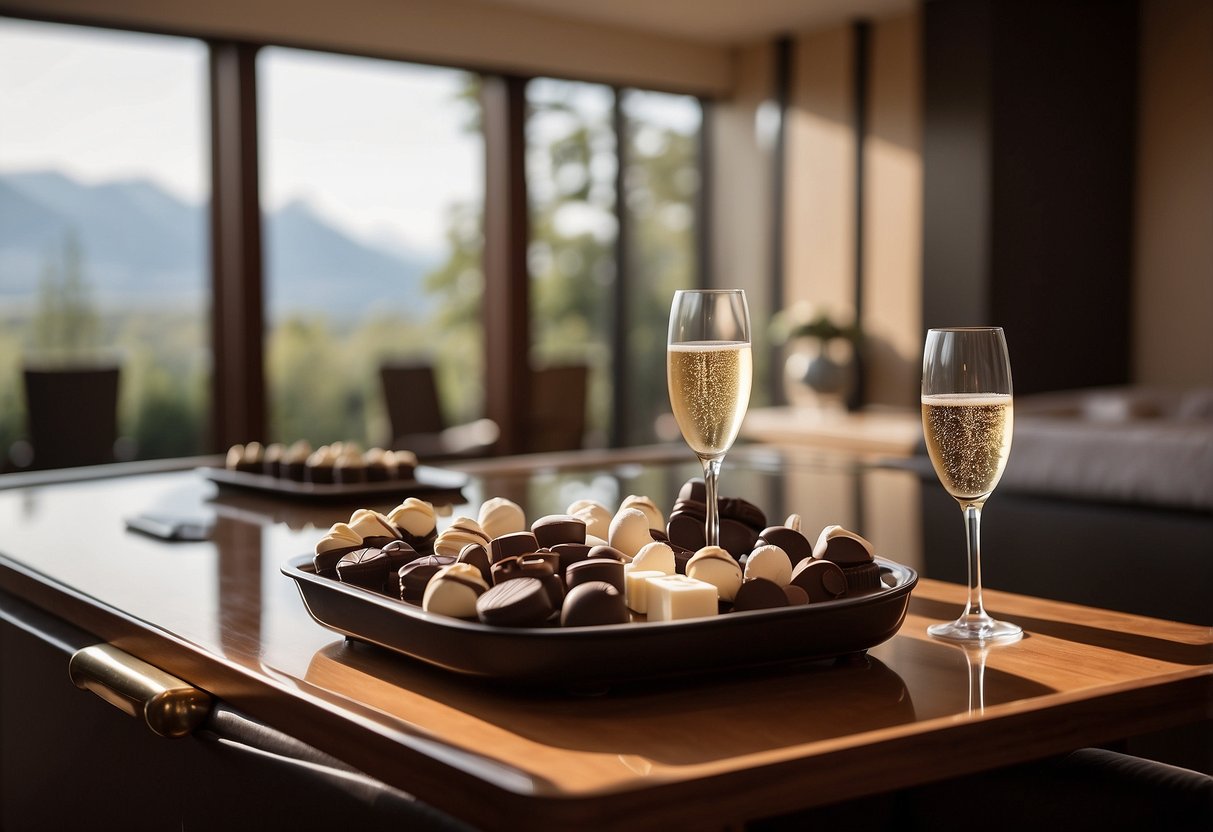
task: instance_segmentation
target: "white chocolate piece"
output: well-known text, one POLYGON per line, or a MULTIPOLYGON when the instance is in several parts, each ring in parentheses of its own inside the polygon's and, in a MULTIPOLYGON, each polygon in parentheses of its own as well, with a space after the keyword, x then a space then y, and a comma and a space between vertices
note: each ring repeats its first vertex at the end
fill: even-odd
POLYGON ((673 549, 667 544, 660 541, 654 541, 641 548, 634 558, 631 564, 627 565, 626 571, 636 570, 641 571, 648 571, 655 570, 664 574, 676 574, 676 564, 673 549))
POLYGON ((400 535, 395 525, 386 517, 378 512, 367 509, 359 509, 352 516, 348 525, 363 540, 376 537, 387 537, 399 540, 400 535))
POLYGON ((236 470, 238 465, 242 459, 244 451, 244 446, 240 444, 235 444, 230 447, 225 458, 225 468, 232 470, 236 470))
POLYGON ((730 553, 718 546, 704 546, 687 562, 686 571, 687 576, 711 584, 717 589, 720 599, 731 602, 735 599, 738 590, 743 582, 743 574, 740 566, 730 553))
POLYGON ((592 547, 600 545, 605 546, 609 546, 608 541, 604 538, 592 535, 587 533, 586 538, 586 545, 592 547))
POLYGON ((318 448, 309 455, 306 461, 307 465, 312 467, 321 466, 332 466, 335 462, 337 453, 332 446, 325 445, 318 448))
POLYGON ((300 439, 294 442, 285 451, 282 461, 289 464, 298 464, 305 463, 307 459, 311 454, 313 449, 309 441, 300 439))
POLYGON ((410 496, 388 514, 388 520, 404 532, 417 538, 423 538, 433 532, 436 526, 435 510, 431 503, 410 496))
POLYGON ((662 577, 668 573, 654 570, 639 570, 633 569, 629 570, 625 568, 625 602, 628 608, 640 614, 645 614, 648 610, 648 578, 662 577))
POLYGON ((396 467, 416 467, 419 460, 414 452, 406 450, 394 450, 390 454, 396 467))
POLYGON ((865 549, 869 556, 874 556, 874 551, 871 543, 857 533, 850 531, 839 525, 831 525, 825 527, 820 534, 813 548, 813 557, 820 559, 824 558, 828 548, 830 540, 837 538, 849 538, 857 542, 865 549))
POLYGON ((332 526, 327 534, 317 543, 315 551, 319 554, 339 549, 347 549, 360 546, 363 538, 346 523, 337 523, 332 526))
POLYGON ((509 499, 500 497, 494 497, 482 504, 478 517, 478 522, 482 530, 492 539, 508 534, 528 530, 525 515, 521 507, 509 499))
POLYGON ((347 446, 341 452, 336 459, 336 463, 345 466, 355 466, 364 464, 363 458, 363 454, 354 447, 347 446))
POLYGON ((242 461, 249 464, 261 464, 263 457, 263 447, 261 443, 256 441, 251 441, 244 446, 242 457, 242 461))
POLYGON ((586 499, 581 499, 570 504, 566 510, 567 514, 577 517, 586 522, 587 530, 587 535, 591 535, 602 540, 604 544, 609 536, 609 529, 612 518, 610 511, 603 505, 597 501, 586 499))
POLYGON ((764 578, 772 581, 781 587, 785 587, 790 583, 792 575, 792 565, 789 557, 783 549, 774 545, 764 545, 757 548, 747 556, 743 579, 747 581, 759 578, 764 578))
POLYGON ((663 514, 653 500, 646 496, 630 495, 623 500, 620 506, 620 510, 631 508, 639 509, 646 515, 650 529, 664 530, 666 526, 663 514))
POLYGON ((710 584, 684 575, 675 574, 647 578, 647 615, 649 621, 668 621, 718 615, 717 588, 710 584))
POLYGON ((651 532, 646 515, 639 509, 628 508, 620 511, 612 520, 610 524, 608 539, 609 545, 619 550, 630 558, 634 558, 641 548, 653 541, 651 532))
POLYGON ((478 543, 487 547, 491 539, 483 531, 477 522, 469 517, 456 517, 451 526, 438 534, 434 544, 434 554, 457 558, 463 547, 471 543, 478 543))
POLYGON ((455 563, 439 570, 430 580, 426 586, 422 601, 422 608, 426 611, 458 618, 476 618, 476 602, 481 594, 489 589, 478 568, 472 565, 464 563, 455 563))
POLYGON ((784 526, 797 531, 801 531, 801 517, 797 512, 789 515, 785 521, 784 526))

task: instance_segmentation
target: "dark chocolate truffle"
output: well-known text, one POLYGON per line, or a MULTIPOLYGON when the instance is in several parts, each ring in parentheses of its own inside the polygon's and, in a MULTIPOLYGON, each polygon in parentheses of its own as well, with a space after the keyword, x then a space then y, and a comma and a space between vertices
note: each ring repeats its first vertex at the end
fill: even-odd
POLYGON ((593 626, 628 623, 629 617, 624 601, 623 593, 607 582, 591 581, 570 588, 561 613, 561 624, 566 627, 593 626))
POLYGON ((586 544, 563 543, 552 546, 552 551, 558 556, 560 565, 558 572, 563 576, 569 565, 589 558, 592 547, 586 544))
POLYGON ((523 555, 504 559, 491 565, 494 584, 499 584, 526 577, 534 578, 540 580, 548 594, 553 608, 559 608, 564 598, 564 583, 556 572, 556 567, 553 562, 556 556, 551 559, 540 556, 523 555))
POLYGON ((540 548, 536 537, 533 533, 525 531, 506 534, 493 539, 490 545, 491 562, 496 563, 504 559, 534 552, 540 548))
POLYGON ((847 581, 842 569, 832 562, 810 558, 801 560, 794 569, 791 584, 799 587, 805 591, 810 602, 818 602, 832 600, 843 595, 847 589, 847 581))
POLYGON ((441 569, 455 562, 455 559, 447 556, 427 555, 416 559, 402 566, 397 571, 398 585, 398 597, 407 602, 421 604, 428 581, 441 569))
POLYGON ((542 624, 555 611, 548 592, 541 579, 525 577, 506 581, 493 587, 479 597, 476 603, 476 609, 479 620, 486 624, 497 626, 536 626, 542 624))
POLYGON ((470 543, 464 546, 457 558, 458 562, 471 564, 480 570, 482 576, 487 584, 491 586, 493 582, 490 557, 486 548, 482 544, 470 543))
POLYGON ((367 548, 355 550, 344 555, 337 564, 336 569, 338 579, 344 583, 384 593, 388 577, 388 559, 379 548, 367 548))
POLYGON ((624 553, 612 546, 599 544, 592 547, 587 556, 592 559, 603 559, 614 560, 624 564, 630 560, 624 553))
POLYGON ((789 606, 789 600, 782 587, 770 580, 762 578, 756 578, 743 583, 736 595, 733 602, 733 611, 741 611, 767 609, 789 606))
POLYGON ((793 567, 804 559, 813 555, 813 544, 800 532, 786 526, 772 526, 763 530, 758 538, 757 545, 774 545, 784 550, 788 557, 793 567))
POLYGON ((584 583, 593 582, 605 582, 615 587, 620 593, 624 592, 625 583, 624 578, 624 565, 622 561, 601 557, 593 557, 587 560, 572 564, 568 568, 565 575, 566 583, 570 591, 574 587, 584 583))
POLYGON ((538 519, 532 524, 531 529, 541 547, 546 547, 550 548, 563 543, 585 544, 586 535, 586 523, 583 519, 567 515, 549 515, 538 519))

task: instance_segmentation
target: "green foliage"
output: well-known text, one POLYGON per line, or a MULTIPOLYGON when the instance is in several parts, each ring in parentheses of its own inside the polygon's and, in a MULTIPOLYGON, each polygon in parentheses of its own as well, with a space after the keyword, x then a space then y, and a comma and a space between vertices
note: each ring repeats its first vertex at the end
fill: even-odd
POLYGON ((37 309, 33 322, 33 346, 43 358, 70 360, 91 357, 88 353, 97 346, 97 317, 88 284, 84 276, 82 253, 78 234, 73 228, 65 234, 61 249, 57 252, 48 252, 39 280, 37 309))
POLYGON ((627 344, 629 417, 625 435, 630 442, 652 442, 656 417, 669 410, 666 392, 665 344, 670 304, 675 290, 694 285, 695 249, 694 201, 698 191, 697 144, 694 137, 632 121, 629 151, 630 165, 626 179, 628 212, 634 240, 630 266, 633 275, 627 344))

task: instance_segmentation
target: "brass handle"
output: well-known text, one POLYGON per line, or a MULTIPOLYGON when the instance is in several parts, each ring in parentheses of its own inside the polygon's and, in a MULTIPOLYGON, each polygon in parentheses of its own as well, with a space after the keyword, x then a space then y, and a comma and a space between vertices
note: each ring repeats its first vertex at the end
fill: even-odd
POLYGON ((94 693, 130 716, 141 718, 151 731, 163 737, 180 737, 191 733, 209 713, 212 699, 209 694, 166 672, 108 644, 98 644, 81 649, 73 654, 69 662, 69 674, 75 686, 94 693))

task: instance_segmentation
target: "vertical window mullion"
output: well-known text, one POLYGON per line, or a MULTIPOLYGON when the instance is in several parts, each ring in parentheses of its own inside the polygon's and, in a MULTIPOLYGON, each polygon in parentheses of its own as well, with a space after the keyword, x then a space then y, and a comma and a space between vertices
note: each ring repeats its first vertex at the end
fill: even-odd
POLYGON ((497 451, 506 454, 519 452, 524 448, 530 381, 529 355, 530 347, 527 251, 529 240, 529 222, 525 164, 526 78, 510 76, 485 76, 482 88, 486 162, 484 212, 485 245, 484 250, 485 404, 486 413, 501 429, 497 451))
POLYGON ((213 396, 211 449, 220 450, 236 443, 265 438, 266 418, 263 354, 263 299, 261 221, 258 182, 258 160, 255 45, 229 42, 210 43, 210 90, 212 157, 211 227, 213 396))
POLYGON ((612 123, 615 139, 616 156, 615 201, 614 207, 617 230, 615 242, 615 270, 612 301, 613 309, 611 336, 611 398, 610 447, 621 447, 628 443, 628 423, 629 403, 627 374, 627 336, 629 324, 628 285, 631 275, 629 251, 630 241, 628 215, 626 200, 626 171, 628 160, 627 120, 622 103, 623 91, 613 87, 612 123))
MULTIPOLYGON (((854 180, 854 302, 856 326, 862 328, 865 262, 864 258, 865 240, 865 141, 867 132, 868 82, 870 67, 870 22, 860 19, 853 24, 853 134, 855 153, 854 180)), ((862 350, 856 348, 854 377, 846 404, 849 410, 858 410, 865 402, 865 371, 862 350)))
POLYGON ((712 189, 713 185, 711 155, 714 151, 712 140, 714 106, 711 100, 700 98, 699 102, 702 116, 698 140, 698 159, 699 187, 695 203, 694 228, 694 242, 696 257, 695 282, 696 288, 709 288, 714 280, 709 231, 712 206, 712 189))
MULTIPOLYGON (((785 302, 785 243, 787 171, 787 123, 791 81, 793 41, 788 37, 782 37, 775 42, 774 95, 778 113, 778 125, 773 152, 772 188, 771 261, 769 309, 781 310, 785 302)), ((767 384, 773 404, 786 403, 782 374, 783 364, 778 344, 771 344, 769 348, 768 375, 767 384)))

